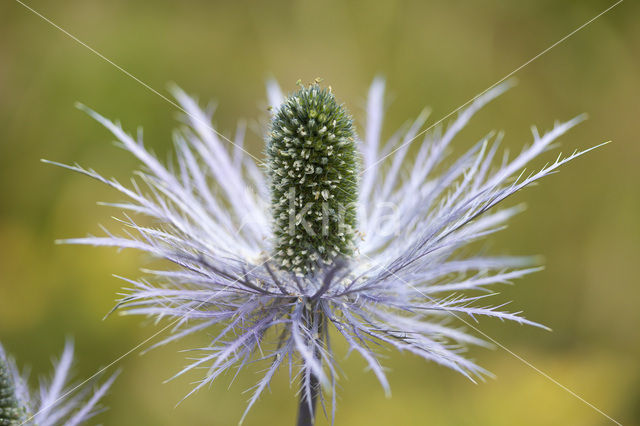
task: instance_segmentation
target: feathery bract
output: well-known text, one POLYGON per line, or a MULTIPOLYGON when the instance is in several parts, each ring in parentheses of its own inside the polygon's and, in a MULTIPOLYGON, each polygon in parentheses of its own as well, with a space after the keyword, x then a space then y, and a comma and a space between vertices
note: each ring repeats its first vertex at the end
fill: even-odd
POLYGON ((32 394, 27 385, 27 380, 19 373, 14 360, 6 355, 0 344, 0 426, 17 426, 21 425, 54 426, 60 425, 75 426, 84 424, 91 418, 101 411, 99 403, 115 379, 117 374, 112 375, 109 379, 92 390, 90 386, 83 386, 76 388, 69 384, 70 372, 73 360, 73 343, 68 341, 58 362, 54 363, 54 373, 51 379, 41 379, 40 384, 39 395, 32 394))
MULTIPOLYGON (((284 99, 277 84, 269 82, 268 94, 275 116, 266 137, 269 166, 264 169, 243 151, 243 127, 228 144, 211 126, 211 115, 180 89, 173 92, 184 111, 184 127, 175 133, 176 163, 164 165, 119 125, 83 107, 144 165, 129 187, 80 166, 62 166, 90 176, 118 190, 128 200, 111 204, 116 208, 154 219, 154 226, 142 225, 126 213, 123 218, 127 234, 65 240, 69 243, 134 248, 173 263, 176 268, 148 270, 144 279, 128 279, 127 295, 117 305, 124 313, 174 319, 173 332, 156 346, 217 326, 217 333, 192 363, 177 374, 204 368, 206 372, 193 391, 208 385, 233 366, 240 370, 256 359, 268 365, 255 385, 247 410, 253 405, 282 365, 300 385, 311 412, 318 382, 335 407, 337 360, 329 340, 337 336, 345 339, 351 350, 361 355, 387 392, 390 386, 375 349, 378 343, 399 349, 451 368, 473 380, 489 373, 462 354, 467 346, 486 343, 454 322, 462 318, 492 317, 542 327, 489 301, 489 285, 507 282, 539 270, 528 257, 469 256, 464 247, 501 229, 521 207, 497 207, 508 196, 550 174, 585 151, 558 158, 538 171, 524 176, 523 169, 533 159, 551 148, 551 143, 582 120, 581 116, 555 125, 543 135, 534 130, 532 143, 511 160, 505 155, 498 167, 493 164, 502 135, 489 133, 449 165, 444 162, 452 140, 479 109, 510 87, 503 83, 477 98, 446 126, 438 126, 422 135, 428 114, 423 113, 384 142, 381 137, 384 108, 384 80, 376 79, 370 87, 362 138, 357 138, 347 111, 337 104, 330 91, 313 84, 284 99), (299 208, 310 201, 330 201, 334 196, 350 210, 332 213, 346 227, 342 236, 335 226, 326 237, 320 233, 291 241, 283 228, 291 218, 283 198, 292 187, 301 198, 299 208), (325 170, 330 152, 343 152, 343 163, 331 163, 333 171, 325 170), (316 261, 317 249, 332 246, 336 253, 316 261), (415 154, 408 155, 412 140, 422 138, 415 154), (356 148, 360 151, 360 161, 353 155, 356 148)), ((320 208, 311 215, 324 214, 320 208)))

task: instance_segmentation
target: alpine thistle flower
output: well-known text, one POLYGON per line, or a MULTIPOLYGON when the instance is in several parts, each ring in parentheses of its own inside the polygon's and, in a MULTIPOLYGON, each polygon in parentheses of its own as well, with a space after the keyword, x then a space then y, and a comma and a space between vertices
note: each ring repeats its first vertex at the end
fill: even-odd
POLYGON ((518 175, 529 161, 551 148, 551 143, 582 120, 581 116, 555 126, 541 136, 534 127, 532 144, 509 162, 506 153, 499 167, 492 166, 502 135, 489 133, 448 167, 442 162, 453 139, 479 109, 509 88, 503 83, 477 98, 446 127, 438 126, 425 134, 414 158, 408 155, 410 143, 420 136, 428 116, 425 112, 382 144, 384 80, 376 79, 369 92, 363 138, 358 138, 345 107, 339 105, 330 89, 321 88, 317 82, 300 88, 284 100, 276 83, 268 84, 268 96, 274 112, 267 136, 267 164, 264 170, 242 151, 244 130, 241 126, 229 147, 211 126, 211 115, 177 87, 172 91, 185 113, 184 126, 174 134, 178 162, 165 166, 119 125, 82 106, 145 165, 129 188, 90 169, 60 165, 106 183, 129 199, 112 206, 154 219, 156 226, 141 225, 125 214, 127 235, 70 239, 67 243, 138 249, 173 263, 176 268, 149 270, 145 279, 125 279, 131 286, 117 307, 127 313, 174 319, 172 333, 154 347, 221 324, 208 346, 198 349, 200 355, 177 375, 202 367, 207 371, 193 391, 208 385, 234 365, 239 371, 255 359, 268 365, 254 389, 243 418, 282 365, 301 386, 299 425, 313 424, 316 400, 331 395, 332 419, 335 414, 336 358, 329 340, 336 334, 364 358, 388 394, 390 384, 373 348, 378 343, 439 363, 475 380, 489 373, 461 354, 467 345, 486 345, 469 331, 450 324, 452 320, 485 316, 543 327, 515 313, 503 312, 500 306, 482 306, 489 285, 507 282, 538 270, 528 257, 467 256, 466 246, 503 228, 520 207, 497 208, 503 200, 587 151, 575 152, 527 176, 518 175))
POLYGON ((91 418, 101 411, 98 404, 116 378, 115 374, 93 391, 87 386, 77 389, 72 389, 68 382, 70 370, 73 359, 73 343, 68 341, 59 360, 55 365, 53 378, 49 380, 41 380, 38 398, 33 396, 28 389, 25 378, 19 373, 14 360, 6 355, 0 344, 0 426, 17 426, 22 425, 53 426, 57 425, 74 426, 84 424, 91 418))
POLYGON ((14 369, 7 359, 0 345, 0 425, 5 426, 14 426, 20 424, 26 418, 27 408, 25 403, 20 400, 17 394, 16 387, 22 387, 21 377, 14 377, 14 369))
POLYGON ((275 257, 281 268, 292 271, 302 276, 312 273, 319 262, 330 266, 335 258, 351 256, 354 250, 357 192, 357 161, 354 132, 351 119, 344 107, 338 105, 330 89, 322 89, 317 83, 307 87, 303 86, 280 107, 273 118, 272 129, 267 146, 268 163, 275 242, 275 257))

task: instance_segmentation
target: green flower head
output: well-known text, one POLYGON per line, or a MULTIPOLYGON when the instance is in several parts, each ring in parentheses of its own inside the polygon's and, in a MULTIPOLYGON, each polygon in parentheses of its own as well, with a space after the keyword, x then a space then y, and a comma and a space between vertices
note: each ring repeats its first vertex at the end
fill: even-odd
POLYGON ((0 426, 16 426, 22 424, 26 416, 26 409, 19 401, 17 397, 13 378, 9 368, 10 368, 2 353, 0 351, 0 426))
POLYGON ((300 88, 288 97, 274 114, 267 146, 268 166, 271 194, 275 256, 282 268, 303 275, 313 273, 319 264, 332 264, 336 258, 351 256, 355 248, 358 163, 352 119, 344 106, 338 103, 330 88, 320 87, 317 81, 307 86, 300 84, 300 88))

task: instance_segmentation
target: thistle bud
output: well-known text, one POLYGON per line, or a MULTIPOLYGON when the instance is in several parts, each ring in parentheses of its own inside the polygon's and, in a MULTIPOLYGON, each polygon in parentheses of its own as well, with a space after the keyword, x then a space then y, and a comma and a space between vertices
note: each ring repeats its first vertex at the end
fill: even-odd
POLYGON ((294 272, 299 275, 312 274, 321 264, 332 264, 337 257, 349 257, 354 251, 358 169, 354 132, 351 117, 343 106, 338 104, 330 88, 321 88, 316 81, 305 88, 304 84, 284 101, 273 117, 267 148, 273 220, 274 258, 278 260, 282 269, 294 272))
POLYGON ((5 426, 17 426, 23 423, 26 411, 24 407, 22 407, 16 396, 16 391, 12 376, 10 373, 8 364, 2 353, 0 347, 0 425, 5 426))

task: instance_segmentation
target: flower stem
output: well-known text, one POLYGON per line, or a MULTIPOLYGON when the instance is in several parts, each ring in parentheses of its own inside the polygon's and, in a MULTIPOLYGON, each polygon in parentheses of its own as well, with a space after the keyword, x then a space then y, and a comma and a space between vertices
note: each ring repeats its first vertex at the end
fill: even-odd
POLYGON ((311 403, 307 399, 307 394, 304 390, 304 384, 301 385, 300 399, 298 411, 298 417, 297 426, 313 426, 315 419, 316 404, 320 387, 318 379, 314 373, 310 373, 311 403))
MULTIPOLYGON (((309 376, 309 392, 306 391, 306 385, 305 380, 301 380, 300 398, 298 410, 298 417, 297 426, 313 426, 315 422, 316 409, 317 401, 322 390, 318 376, 314 373, 310 367, 307 367, 309 376), (308 398, 312 399, 309 402, 308 398)), ((321 359, 321 347, 323 343, 323 334, 326 329, 324 321, 324 317, 320 312, 316 305, 312 303, 305 311, 303 317, 308 329, 313 331, 315 335, 314 344, 314 356, 319 362, 321 359)))

